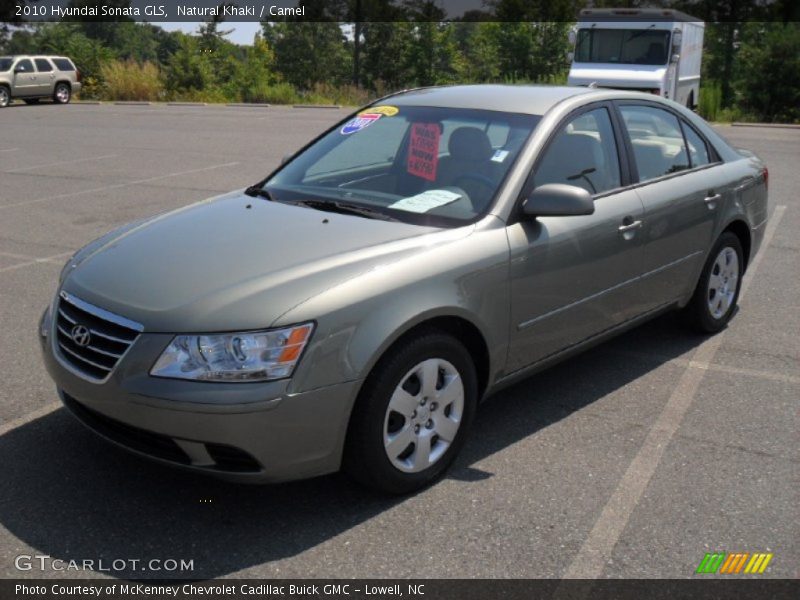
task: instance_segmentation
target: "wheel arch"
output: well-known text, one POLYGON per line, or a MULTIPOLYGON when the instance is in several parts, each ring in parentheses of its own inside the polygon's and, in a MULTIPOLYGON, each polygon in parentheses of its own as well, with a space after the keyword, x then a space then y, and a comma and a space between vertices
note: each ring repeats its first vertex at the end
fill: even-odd
POLYGON ((740 219, 735 219, 726 225, 720 235, 726 232, 730 232, 737 236, 742 246, 743 254, 743 272, 745 272, 749 264, 751 256, 750 256, 752 245, 752 235, 749 227, 746 222, 740 219))
POLYGON ((450 314, 431 315, 420 321, 407 324, 399 330, 395 334, 379 352, 368 368, 367 373, 371 373, 380 360, 398 344, 426 330, 438 330, 450 335, 462 343, 471 356, 478 381, 478 397, 481 398, 488 387, 491 361, 488 344, 482 331, 476 324, 462 315, 450 314))

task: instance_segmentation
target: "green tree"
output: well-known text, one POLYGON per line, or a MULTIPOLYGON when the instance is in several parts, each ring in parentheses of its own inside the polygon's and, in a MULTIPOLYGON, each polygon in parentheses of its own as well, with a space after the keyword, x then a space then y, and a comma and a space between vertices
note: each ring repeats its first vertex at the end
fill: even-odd
POLYGON ((338 22, 311 22, 287 21, 275 23, 264 23, 263 28, 264 37, 273 49, 275 56, 275 68, 285 80, 301 89, 310 89, 317 83, 343 84, 350 79, 352 59, 342 28, 338 22))
POLYGON ((750 23, 745 26, 742 33, 743 42, 738 55, 739 64, 734 85, 736 99, 743 110, 756 116, 759 120, 796 122, 800 121, 800 22, 788 23, 750 23))
POLYGON ((182 93, 202 91, 212 86, 214 82, 214 75, 211 69, 210 63, 206 56, 201 53, 197 39, 186 35, 181 35, 179 49, 169 58, 166 68, 166 86, 168 91, 182 93))

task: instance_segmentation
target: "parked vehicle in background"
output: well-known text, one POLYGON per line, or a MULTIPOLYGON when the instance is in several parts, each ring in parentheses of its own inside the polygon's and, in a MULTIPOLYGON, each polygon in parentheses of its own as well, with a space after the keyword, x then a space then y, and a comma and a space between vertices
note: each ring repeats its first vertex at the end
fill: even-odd
POLYGON ((569 85, 606 87, 647 92, 673 100, 691 109, 698 105, 704 31, 705 25, 701 20, 678 11, 657 9, 585 9, 580 12, 576 28, 570 32, 570 41, 574 46, 568 80, 569 85))
POLYGON ((81 74, 70 58, 59 56, 0 56, 0 108, 6 107, 14 99, 20 98, 29 104, 37 103, 40 99, 52 98, 54 102, 61 104, 69 103, 73 94, 81 90, 81 74))

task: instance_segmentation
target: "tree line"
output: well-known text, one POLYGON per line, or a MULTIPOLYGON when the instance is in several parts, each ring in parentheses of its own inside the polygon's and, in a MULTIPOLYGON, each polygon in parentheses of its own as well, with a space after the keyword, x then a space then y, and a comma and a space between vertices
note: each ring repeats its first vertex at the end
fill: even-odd
MULTIPOLYGON (((84 72, 84 97, 126 99, 360 104, 387 92, 412 87, 458 83, 565 83, 567 70, 568 32, 585 1, 573 0, 484 0, 484 9, 471 11, 449 21, 437 2, 428 0, 307 0, 304 19, 262 23, 253 45, 241 46, 226 40, 227 24, 218 18, 201 24, 193 35, 166 31, 154 25, 123 20, 115 22, 91 21, 32 24, 0 34, 0 54, 57 53, 71 56, 84 72)), ((690 0, 661 3, 706 20, 701 110, 707 118, 800 121, 800 22, 780 20, 783 3, 770 5, 768 14, 760 3, 748 4, 739 0, 690 0)), ((594 6, 639 6, 637 0, 600 0, 594 6)), ((129 0, 105 0, 105 5, 129 6, 129 0)), ((70 0, 73 6, 96 4, 99 0, 70 0)))

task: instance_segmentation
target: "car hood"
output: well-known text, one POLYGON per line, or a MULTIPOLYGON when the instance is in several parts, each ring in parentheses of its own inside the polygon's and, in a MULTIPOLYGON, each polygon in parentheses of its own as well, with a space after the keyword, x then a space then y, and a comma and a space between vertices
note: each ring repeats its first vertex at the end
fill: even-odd
POLYGON ((101 308, 141 323, 147 331, 177 333, 256 329, 272 326, 285 312, 317 294, 380 265, 470 234, 472 226, 447 230, 326 212, 249 197, 238 192, 171 212, 105 237, 76 255, 75 264, 64 281, 62 289, 101 308))

